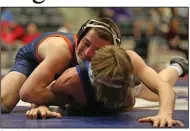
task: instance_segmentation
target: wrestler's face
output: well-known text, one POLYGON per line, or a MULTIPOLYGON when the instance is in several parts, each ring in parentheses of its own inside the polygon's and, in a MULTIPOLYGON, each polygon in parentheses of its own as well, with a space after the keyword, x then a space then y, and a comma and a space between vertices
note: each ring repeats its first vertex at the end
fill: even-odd
POLYGON ((82 38, 76 50, 76 52, 78 56, 79 58, 80 56, 80 59, 84 61, 85 60, 89 60, 89 62, 97 49, 98 51, 98 49, 107 45, 111 45, 111 43, 110 42, 103 39, 99 37, 97 33, 92 29, 90 30, 89 30, 87 34, 82 38))

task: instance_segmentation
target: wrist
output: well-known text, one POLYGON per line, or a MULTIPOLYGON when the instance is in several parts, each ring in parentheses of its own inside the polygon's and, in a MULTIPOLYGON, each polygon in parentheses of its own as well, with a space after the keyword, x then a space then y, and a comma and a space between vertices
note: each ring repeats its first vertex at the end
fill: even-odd
POLYGON ((167 116, 168 116, 172 117, 173 115, 173 113, 165 111, 160 111, 159 110, 158 115, 164 116, 162 115, 167 116))

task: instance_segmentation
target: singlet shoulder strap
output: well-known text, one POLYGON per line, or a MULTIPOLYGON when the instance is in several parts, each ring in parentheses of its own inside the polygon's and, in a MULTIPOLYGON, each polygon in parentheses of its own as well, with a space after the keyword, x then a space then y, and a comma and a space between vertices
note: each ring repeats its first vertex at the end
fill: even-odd
POLYGON ((80 63, 77 67, 78 68, 77 70, 79 74, 82 84, 82 86, 83 88, 86 101, 86 105, 87 107, 91 107, 95 105, 96 104, 95 93, 94 88, 93 88, 91 83, 90 80, 88 73, 88 71, 89 65, 87 60, 86 62, 84 62, 80 63))

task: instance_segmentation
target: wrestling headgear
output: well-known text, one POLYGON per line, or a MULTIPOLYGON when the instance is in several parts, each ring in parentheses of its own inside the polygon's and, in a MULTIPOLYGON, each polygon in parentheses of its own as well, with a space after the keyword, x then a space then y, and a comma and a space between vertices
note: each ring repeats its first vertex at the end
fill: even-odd
POLYGON ((89 20, 83 24, 80 28, 78 32, 78 39, 77 43, 79 43, 82 38, 87 32, 89 29, 90 28, 100 28, 105 30, 109 32, 112 36, 114 45, 118 45, 116 46, 120 45, 121 41, 122 40, 118 37, 120 37, 115 29, 106 23, 92 19, 89 20))

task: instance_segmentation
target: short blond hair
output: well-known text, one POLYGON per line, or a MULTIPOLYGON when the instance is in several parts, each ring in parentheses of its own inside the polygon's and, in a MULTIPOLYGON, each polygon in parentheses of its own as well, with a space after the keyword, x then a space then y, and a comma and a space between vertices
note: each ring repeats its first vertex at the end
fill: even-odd
POLYGON ((101 48, 97 50, 91 62, 91 67, 94 79, 94 87, 96 90, 96 97, 97 101, 103 102, 105 106, 109 107, 110 108, 118 108, 122 106, 128 94, 129 87, 131 87, 132 86, 131 79, 133 69, 130 58, 123 48, 118 47, 116 46, 110 45, 101 48), (110 86, 104 84, 96 80, 99 79, 112 79, 119 78, 124 78, 120 81, 124 83, 122 88, 114 88, 110 86))

